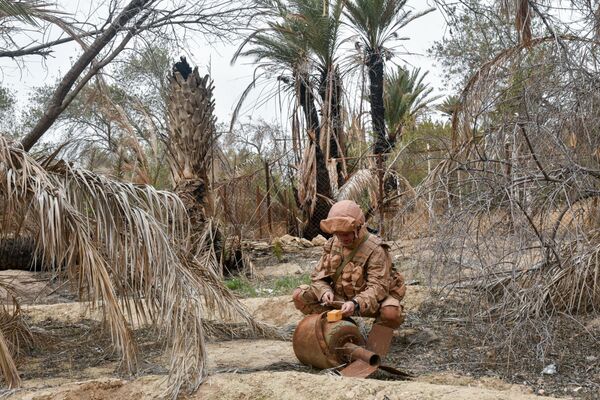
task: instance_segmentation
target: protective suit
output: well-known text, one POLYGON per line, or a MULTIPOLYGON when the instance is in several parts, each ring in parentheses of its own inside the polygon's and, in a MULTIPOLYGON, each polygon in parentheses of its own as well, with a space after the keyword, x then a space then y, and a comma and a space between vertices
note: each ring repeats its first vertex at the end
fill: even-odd
POLYGON ((329 292, 333 292, 333 301, 338 302, 353 302, 355 306, 355 315, 378 318, 376 322, 391 328, 397 328, 404 320, 403 308, 400 303, 406 292, 403 276, 398 272, 392 270, 392 264, 387 247, 380 238, 368 232, 365 225, 365 216, 357 204, 349 200, 344 200, 333 205, 326 219, 320 222, 321 230, 335 235, 325 244, 323 254, 311 276, 312 285, 302 285, 293 292, 295 307, 305 314, 319 313, 332 309, 332 305, 322 305, 324 297, 329 292), (343 244, 341 236, 345 237, 343 244), (354 236, 348 236, 352 232, 354 236))

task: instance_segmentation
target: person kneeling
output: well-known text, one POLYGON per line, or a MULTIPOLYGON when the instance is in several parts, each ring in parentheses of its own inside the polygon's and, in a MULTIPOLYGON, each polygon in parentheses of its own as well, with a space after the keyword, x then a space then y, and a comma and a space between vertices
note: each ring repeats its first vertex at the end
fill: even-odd
POLYGON ((344 200, 333 204, 327 219, 320 221, 321 230, 334 235, 324 246, 324 252, 311 276, 311 285, 302 285, 295 289, 292 296, 296 308, 304 314, 320 313, 339 307, 345 318, 352 315, 376 318, 375 323, 394 329, 399 327, 404 321, 403 307, 400 303, 406 292, 403 276, 398 272, 392 270, 392 263, 387 247, 379 237, 368 232, 365 225, 365 215, 354 201, 344 200))

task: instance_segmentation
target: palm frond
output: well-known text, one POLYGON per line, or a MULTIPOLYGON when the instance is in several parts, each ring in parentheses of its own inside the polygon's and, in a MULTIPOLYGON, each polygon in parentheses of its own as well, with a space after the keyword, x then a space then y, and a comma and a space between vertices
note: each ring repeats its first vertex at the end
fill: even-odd
POLYGON ((390 138, 394 140, 401 132, 403 127, 412 121, 424 110, 428 108, 430 104, 442 96, 430 96, 433 90, 429 85, 423 82, 428 72, 421 74, 419 67, 410 72, 402 67, 398 67, 396 71, 392 72, 385 81, 384 92, 384 101, 386 113, 385 117, 389 132, 390 138))
MULTIPOLYGON (((149 319, 165 335, 170 355, 169 396, 175 397, 182 388, 195 389, 205 376, 205 350, 202 317, 216 308, 223 314, 236 315, 257 332, 267 333, 269 328, 255 322, 250 315, 219 280, 214 269, 214 253, 201 253, 200 259, 189 251, 190 245, 188 220, 182 202, 176 195, 148 187, 117 182, 62 162, 44 168, 21 149, 10 145, 4 137, 0 137, 0 203, 9 215, 25 219, 24 230, 35 238, 37 255, 48 267, 58 271, 65 269, 73 282, 78 282, 81 296, 96 307, 101 307, 115 347, 120 351, 124 367, 133 373, 136 365, 136 349, 129 322, 125 316, 149 319)), ((3 371, 7 380, 15 383, 6 346, 0 342, 0 356, 7 366, 3 371)), ((4 233, 12 227, 3 219, 0 232, 4 233)))
POLYGON ((364 199, 366 194, 369 194, 369 198, 376 198, 378 191, 378 179, 373 170, 369 169, 362 169, 355 172, 339 190, 337 197, 337 201, 344 200, 352 200, 360 204, 364 199))
POLYGON ((369 51, 380 51, 385 45, 385 43, 397 36, 397 31, 404 27, 409 23, 435 10, 432 7, 422 12, 414 13, 410 10, 405 10, 406 0, 354 0, 345 2, 345 9, 344 13, 349 21, 351 26, 359 35, 367 47, 369 51))
POLYGON ((21 382, 16 366, 12 357, 10 354, 9 347, 3 333, 0 330, 0 369, 4 378, 7 383, 9 389, 20 387, 21 382))
POLYGON ((45 19, 46 18, 57 12, 48 7, 52 4, 33 0, 18 1, 4 0, 0 0, 0 20, 9 18, 13 18, 20 21, 34 25, 38 25, 36 21, 37 18, 45 19))

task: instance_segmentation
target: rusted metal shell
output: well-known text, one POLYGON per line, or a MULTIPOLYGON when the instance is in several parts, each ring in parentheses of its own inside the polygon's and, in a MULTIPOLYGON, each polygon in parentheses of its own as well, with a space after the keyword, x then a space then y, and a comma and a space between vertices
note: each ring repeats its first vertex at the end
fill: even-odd
POLYGON ((346 343, 342 350, 347 359, 351 361, 361 360, 367 363, 372 366, 379 366, 381 361, 381 357, 377 354, 370 351, 362 347, 356 345, 352 343, 346 343))
POLYGON ((326 312, 322 314, 316 314, 305 317, 298 325, 293 336, 293 348, 296 355, 301 363, 323 369, 337 367, 350 361, 349 352, 345 346, 349 343, 358 346, 364 346, 365 342, 358 328, 352 321, 346 320, 342 320, 334 322, 327 322, 326 317, 326 312))

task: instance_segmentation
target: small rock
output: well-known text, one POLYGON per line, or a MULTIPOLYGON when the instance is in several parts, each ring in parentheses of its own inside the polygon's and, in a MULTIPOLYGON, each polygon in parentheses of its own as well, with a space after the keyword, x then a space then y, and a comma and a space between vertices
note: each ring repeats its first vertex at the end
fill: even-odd
POLYGON ((550 364, 543 368, 542 374, 547 375, 553 375, 557 373, 557 366, 554 364, 550 364))
POLYGON ((431 330, 426 328, 420 329, 406 328, 398 331, 394 334, 399 340, 402 343, 407 345, 412 344, 420 344, 424 345, 430 343, 435 342, 440 340, 438 336, 431 330))
POLYGON ((545 390, 543 389, 539 389, 537 393, 540 395, 544 395, 545 394, 545 390))
POLYGON ((597 318, 591 321, 586 324, 586 329, 590 331, 600 330, 600 318, 597 318))
POLYGON ((312 245, 317 246, 322 246, 326 244, 328 240, 321 235, 318 235, 311 240, 312 245))
POLYGON ((314 246, 312 242, 304 238, 299 238, 299 243, 304 247, 309 248, 314 246))
POLYGON ((590 362, 594 362, 598 360, 598 357, 591 355, 590 356, 586 356, 585 359, 586 361, 590 362))
POLYGON ((292 236, 288 234, 286 234, 282 236, 279 238, 274 240, 277 240, 283 244, 288 244, 286 245, 292 244, 299 238, 292 236))

